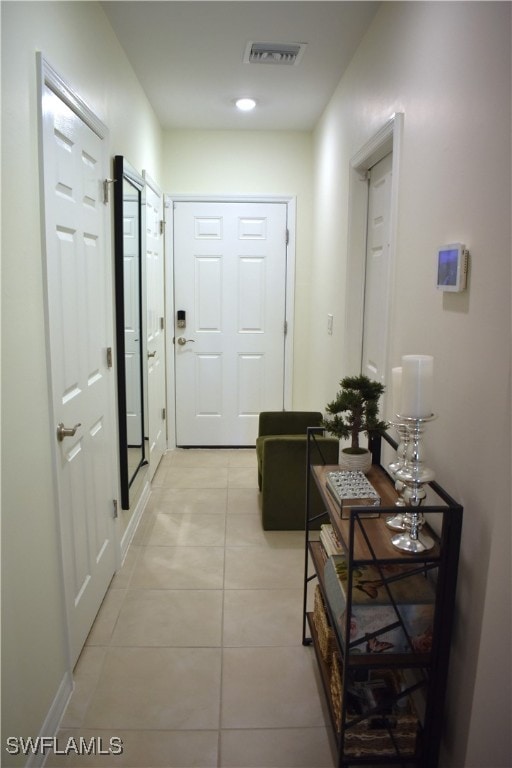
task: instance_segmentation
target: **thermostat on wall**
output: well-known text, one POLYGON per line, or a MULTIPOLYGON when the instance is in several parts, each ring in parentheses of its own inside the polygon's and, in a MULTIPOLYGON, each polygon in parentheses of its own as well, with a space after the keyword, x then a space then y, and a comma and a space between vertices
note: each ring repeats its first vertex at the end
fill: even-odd
POLYGON ((456 292, 464 291, 466 287, 469 253, 464 244, 458 243, 452 243, 440 247, 438 251, 437 284, 438 289, 445 291, 456 292))

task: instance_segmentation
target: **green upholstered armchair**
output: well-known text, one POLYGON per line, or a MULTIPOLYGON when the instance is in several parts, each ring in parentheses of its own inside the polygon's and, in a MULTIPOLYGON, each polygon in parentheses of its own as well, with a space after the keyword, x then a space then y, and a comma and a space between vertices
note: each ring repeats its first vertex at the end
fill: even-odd
MULTIPOLYGON (((262 524, 264 530, 305 530, 306 482, 306 454, 307 428, 320 426, 322 418, 321 412, 290 411, 268 412, 259 413, 259 435, 256 441, 256 448, 258 467, 258 480, 262 503, 262 524)), ((316 440, 322 452, 323 462, 316 447, 313 452, 312 463, 338 464, 339 448, 339 439, 317 435, 316 440)), ((325 509, 316 486, 311 485, 311 514, 319 514, 325 509)))

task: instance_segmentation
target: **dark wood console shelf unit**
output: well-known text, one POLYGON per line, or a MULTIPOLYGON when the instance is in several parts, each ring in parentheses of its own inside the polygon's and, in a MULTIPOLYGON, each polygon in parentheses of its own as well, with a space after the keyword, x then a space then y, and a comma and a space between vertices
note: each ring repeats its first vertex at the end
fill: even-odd
POLYGON ((393 531, 385 524, 389 518, 411 508, 395 506, 398 497, 393 481, 381 463, 382 440, 396 450, 397 444, 388 432, 370 442, 373 460, 368 479, 380 498, 380 507, 342 505, 327 488, 327 473, 341 467, 310 463, 313 456, 321 456, 321 447, 312 450, 316 435, 324 434, 322 428, 309 428, 308 433, 304 590, 303 643, 314 647, 333 727, 338 768, 355 765, 391 765, 403 768, 437 768, 444 723, 444 707, 455 602, 455 596, 463 509, 438 483, 431 482, 420 510, 425 516, 424 532, 435 542, 430 549, 420 554, 404 552, 392 544, 393 531), (317 486, 325 506, 325 513, 310 516, 310 496, 313 484, 317 486), (318 523, 328 527, 319 533, 318 523))

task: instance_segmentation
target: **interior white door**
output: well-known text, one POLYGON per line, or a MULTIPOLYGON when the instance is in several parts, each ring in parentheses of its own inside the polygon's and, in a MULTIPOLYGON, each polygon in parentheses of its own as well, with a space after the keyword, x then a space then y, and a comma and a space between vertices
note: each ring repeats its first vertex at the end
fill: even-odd
POLYGON ((128 447, 141 447, 143 442, 141 406, 142 402, 141 369, 141 349, 140 336, 142 332, 141 321, 140 292, 139 222, 139 202, 138 198, 131 200, 125 193, 123 207, 123 229, 124 261, 123 266, 125 307, 124 318, 126 388, 126 406, 127 440, 128 447))
POLYGON ((166 385, 165 300, 164 240, 163 233, 164 205, 162 193, 157 185, 147 174, 143 173, 145 181, 146 283, 147 352, 148 356, 147 377, 147 424, 149 444, 149 465, 150 479, 154 474, 167 446, 166 417, 166 385))
POLYGON ((174 207, 175 315, 176 438, 178 446, 247 446, 255 444, 259 413, 263 410, 281 410, 284 403, 284 348, 286 307, 287 207, 285 203, 226 202, 177 202, 174 207), (184 328, 177 323, 181 312, 185 313, 184 328))
POLYGON ((362 373, 374 380, 384 383, 386 370, 389 303, 390 221, 392 173, 392 152, 370 169, 367 227, 367 242, 365 284, 362 355, 362 373))
POLYGON ((53 431, 55 470, 61 522, 64 581, 72 661, 77 659, 114 572, 116 562, 113 513, 113 461, 116 454, 116 443, 113 427, 113 375, 107 365, 107 350, 113 339, 112 315, 111 256, 107 246, 108 208, 102 202, 103 181, 108 175, 108 157, 104 140, 81 119, 54 91, 44 84, 42 92, 43 165, 45 210, 47 330, 54 418, 53 431), (58 423, 67 429, 58 438, 58 423))

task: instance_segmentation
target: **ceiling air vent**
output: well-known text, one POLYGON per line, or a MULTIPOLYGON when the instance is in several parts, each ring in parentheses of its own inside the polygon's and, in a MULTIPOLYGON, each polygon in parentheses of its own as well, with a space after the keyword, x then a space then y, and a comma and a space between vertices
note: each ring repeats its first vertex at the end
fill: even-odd
POLYGON ((246 47, 245 53, 243 59, 244 63, 257 64, 288 65, 295 65, 299 63, 304 53, 307 43, 275 43, 249 42, 246 47))

